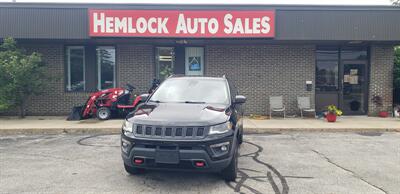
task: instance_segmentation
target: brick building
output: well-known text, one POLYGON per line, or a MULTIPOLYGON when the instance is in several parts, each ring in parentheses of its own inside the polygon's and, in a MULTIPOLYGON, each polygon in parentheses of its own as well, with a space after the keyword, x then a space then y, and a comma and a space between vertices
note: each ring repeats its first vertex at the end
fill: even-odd
POLYGON ((400 43, 400 8, 387 6, 324 6, 258 5, 190 5, 102 4, 52 4, 0 3, 0 39, 9 36, 14 37, 22 47, 29 51, 36 51, 42 54, 50 74, 56 77, 49 85, 50 92, 32 98, 27 109, 27 115, 66 115, 72 107, 84 103, 90 92, 129 83, 137 87, 136 93, 146 92, 154 78, 161 78, 170 73, 192 75, 217 76, 225 75, 233 80, 240 92, 247 97, 246 110, 247 114, 266 114, 268 109, 268 96, 283 95, 289 115, 297 113, 296 96, 309 96, 316 110, 322 110, 329 104, 336 104, 348 115, 374 114, 377 110, 371 100, 374 95, 382 96, 384 108, 389 109, 392 105, 393 46, 400 43))

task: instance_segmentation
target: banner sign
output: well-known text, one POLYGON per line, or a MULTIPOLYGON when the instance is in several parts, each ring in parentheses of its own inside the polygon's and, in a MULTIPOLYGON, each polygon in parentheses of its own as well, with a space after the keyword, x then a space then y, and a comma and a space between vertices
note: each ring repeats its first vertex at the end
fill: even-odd
POLYGON ((186 11, 172 10, 103 10, 89 9, 89 23, 90 21, 89 35, 95 37, 182 37, 205 38, 228 38, 232 37, 243 38, 249 37, 250 38, 258 37, 263 38, 270 38, 275 36, 275 11, 245 11, 209 10, 205 11, 195 10, 186 11))

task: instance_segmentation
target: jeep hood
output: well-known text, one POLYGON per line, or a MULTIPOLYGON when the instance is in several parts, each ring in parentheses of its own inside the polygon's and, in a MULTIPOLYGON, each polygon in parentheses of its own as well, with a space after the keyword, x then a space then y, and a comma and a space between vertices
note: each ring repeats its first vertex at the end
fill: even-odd
POLYGON ((172 126, 206 126, 213 125, 225 122, 229 119, 230 112, 229 111, 227 105, 215 104, 201 104, 179 103, 147 103, 138 108, 136 111, 128 115, 127 118, 130 122, 147 125, 172 126))

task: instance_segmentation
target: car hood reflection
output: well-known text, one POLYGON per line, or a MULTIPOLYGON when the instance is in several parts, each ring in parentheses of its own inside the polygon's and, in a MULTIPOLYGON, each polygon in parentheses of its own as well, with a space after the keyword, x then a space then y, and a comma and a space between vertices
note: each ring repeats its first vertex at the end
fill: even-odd
POLYGON ((127 117, 130 122, 141 124, 157 125, 172 126, 205 126, 217 124, 225 122, 229 119, 230 112, 225 110, 227 109, 226 105, 216 104, 199 104, 177 103, 149 103, 143 105, 134 112, 127 117))

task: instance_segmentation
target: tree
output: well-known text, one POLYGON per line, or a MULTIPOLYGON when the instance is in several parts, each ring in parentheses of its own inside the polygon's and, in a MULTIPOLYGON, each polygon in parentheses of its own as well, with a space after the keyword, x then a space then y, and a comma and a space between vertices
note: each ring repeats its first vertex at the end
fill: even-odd
POLYGON ((391 0, 394 6, 400 6, 400 0, 391 0))
POLYGON ((396 46, 398 47, 395 47, 395 59, 394 64, 395 62, 394 67, 394 87, 396 88, 400 88, 400 46, 396 46))
POLYGON ((19 113, 20 117, 24 117, 27 102, 30 96, 40 94, 45 86, 48 77, 44 74, 44 64, 39 53, 34 52, 29 55, 22 49, 18 48, 15 40, 9 37, 4 39, 2 44, 0 46, 0 109, 4 110, 16 107, 19 108, 19 113))

